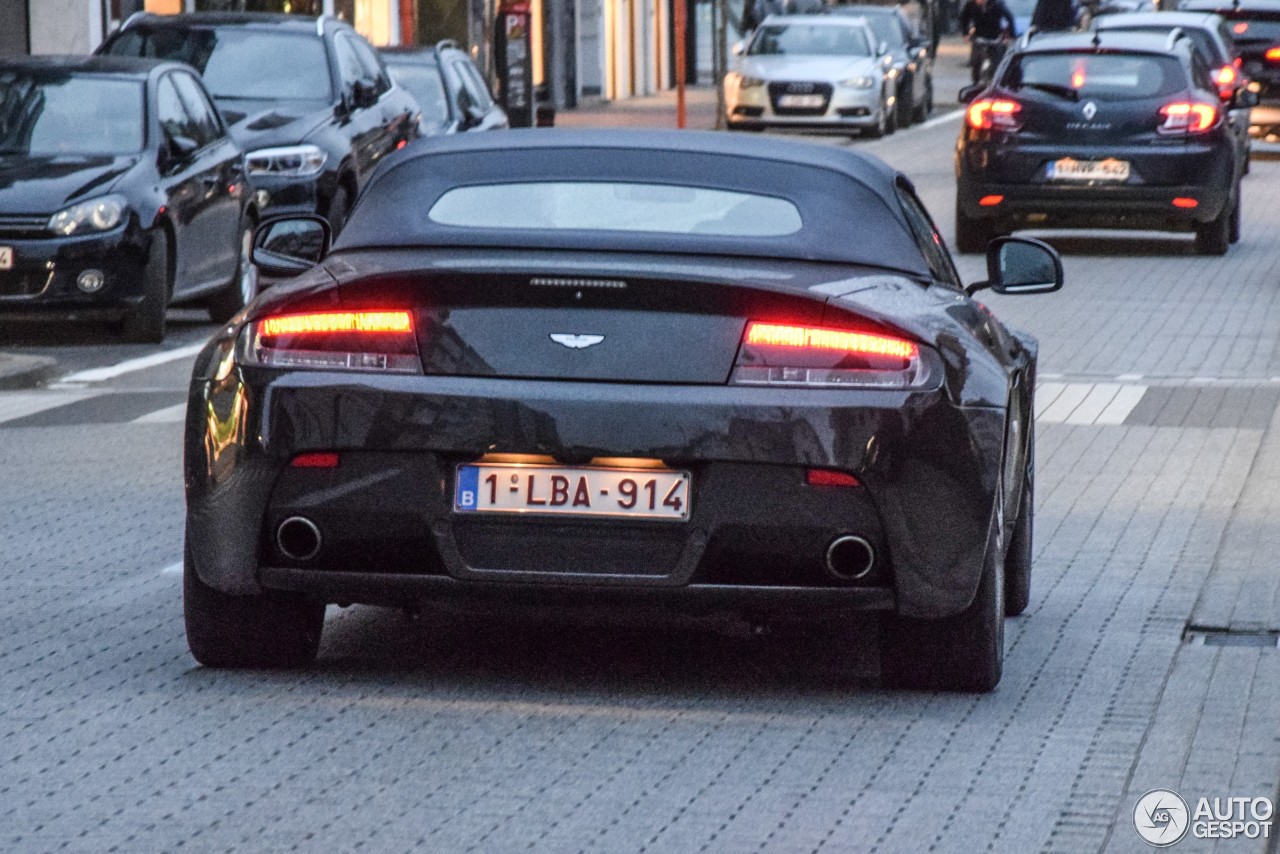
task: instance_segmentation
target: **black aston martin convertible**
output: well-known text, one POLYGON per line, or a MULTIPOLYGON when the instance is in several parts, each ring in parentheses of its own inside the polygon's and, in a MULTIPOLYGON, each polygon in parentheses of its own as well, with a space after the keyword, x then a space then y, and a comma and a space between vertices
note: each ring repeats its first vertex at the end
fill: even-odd
POLYGON ((387 159, 372 177, 332 251, 327 222, 315 216, 269 219, 256 234, 254 260, 268 275, 298 275, 261 296, 212 339, 195 364, 185 436, 187 511, 185 611, 189 647, 201 664, 226 667, 303 665, 316 657, 326 602, 409 605, 452 598, 570 603, 623 610, 641 603, 704 611, 846 619, 855 611, 882 612, 882 671, 888 684, 983 691, 995 687, 1002 671, 1004 617, 1026 608, 1030 585, 1035 341, 1000 324, 971 294, 983 286, 1007 293, 1052 291, 1063 281, 1054 250, 1037 241, 1001 237, 988 250, 989 281, 966 288, 909 181, 870 156, 802 143, 701 133, 557 130, 424 140, 387 159))

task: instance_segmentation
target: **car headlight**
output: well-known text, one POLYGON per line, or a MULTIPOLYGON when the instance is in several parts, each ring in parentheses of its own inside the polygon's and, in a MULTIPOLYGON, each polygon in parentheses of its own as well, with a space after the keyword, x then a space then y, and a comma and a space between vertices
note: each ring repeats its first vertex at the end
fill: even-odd
POLYGON ((839 82, 840 86, 845 88, 862 89, 869 89, 873 87, 876 82, 874 78, 869 76, 859 76, 846 79, 839 82))
POLYGON ((763 87, 765 83, 764 79, 746 76, 739 76, 739 90, 751 89, 763 87))
POLYGON ((246 167, 249 175, 276 175, 294 177, 305 177, 317 174, 322 170, 327 159, 325 152, 313 145, 299 145, 259 149, 245 154, 246 167))
POLYGON ((48 229, 56 233, 67 236, 79 233, 107 231, 115 227, 123 220, 127 207, 127 201, 121 196, 110 195, 77 204, 53 215, 48 222, 48 229))

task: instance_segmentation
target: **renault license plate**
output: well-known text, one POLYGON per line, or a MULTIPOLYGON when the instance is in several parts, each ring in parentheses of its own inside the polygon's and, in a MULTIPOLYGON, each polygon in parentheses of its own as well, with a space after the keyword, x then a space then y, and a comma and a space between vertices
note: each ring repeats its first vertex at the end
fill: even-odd
POLYGON ((677 470, 582 467, 565 467, 536 464, 493 464, 477 463, 457 466, 454 508, 457 513, 505 513, 592 517, 616 517, 671 521, 687 521, 689 517, 690 472, 677 470))
POLYGON ((13 268, 14 264, 14 252, 12 247, 0 246, 0 270, 9 270, 13 268))
POLYGON ((1118 182, 1128 180, 1130 173, 1130 166, 1129 162, 1111 158, 1100 160, 1077 160, 1069 157, 1054 161, 1050 167, 1049 176, 1051 180, 1089 182, 1093 181, 1118 182))

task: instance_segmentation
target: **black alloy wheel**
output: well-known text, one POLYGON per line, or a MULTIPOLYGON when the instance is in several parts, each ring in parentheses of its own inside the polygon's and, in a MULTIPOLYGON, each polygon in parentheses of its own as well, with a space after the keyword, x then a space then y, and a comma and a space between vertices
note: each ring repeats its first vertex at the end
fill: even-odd
MULTIPOLYGON (((1227 204, 1216 218, 1207 224, 1197 224, 1195 232, 1195 246, 1197 251, 1202 254, 1218 256, 1225 255, 1229 248, 1231 241, 1231 222, 1237 201, 1233 200, 1227 204)), ((1239 196, 1238 190, 1235 196, 1237 200, 1239 196)))
POLYGON ((1241 190, 1237 188, 1234 205, 1232 207, 1229 229, 1229 242, 1234 245, 1240 241, 1242 232, 1242 207, 1241 190))
POLYGON ((254 223, 247 215, 241 222, 237 263, 235 272, 225 288, 207 300, 206 307, 211 320, 217 323, 225 323, 256 297, 258 292, 258 280, 257 269, 251 259, 254 223))
POLYGON ((172 269, 169 233, 163 228, 157 228, 152 234, 145 267, 143 273, 143 300, 122 319, 120 330, 122 339, 129 343, 160 343, 164 341, 166 330, 166 312, 172 292, 172 269))
POLYGON ((1034 426, 1032 426, 1028 438, 1027 458, 1016 523, 1008 545, 1005 561, 1005 615, 1017 616, 1023 613, 1029 605, 1031 587, 1034 516, 1034 426))
POLYGON ((957 197, 955 216, 955 228, 956 248, 958 252, 966 254, 984 252, 989 242, 997 236, 997 231, 988 220, 971 218, 965 214, 957 197))

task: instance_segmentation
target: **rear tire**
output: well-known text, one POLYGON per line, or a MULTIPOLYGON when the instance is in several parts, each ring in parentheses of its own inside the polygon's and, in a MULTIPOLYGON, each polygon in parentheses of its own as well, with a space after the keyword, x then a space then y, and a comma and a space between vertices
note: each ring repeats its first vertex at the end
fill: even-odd
POLYGON ((999 553, 993 518, 981 577, 976 594, 969 607, 959 614, 941 619, 914 619, 891 614, 885 616, 881 624, 881 680, 887 687, 968 692, 989 692, 999 683, 1003 667, 1005 605, 1004 600, 1003 555, 999 553))
POLYGON ((317 654, 324 621, 324 605, 288 594, 270 593, 253 596, 229 596, 207 585, 198 577, 188 545, 184 561, 183 605, 188 646, 195 659, 204 666, 218 668, 282 668, 306 666, 313 662, 317 654))
POLYGON ((143 301, 122 319, 120 330, 122 339, 129 343, 162 343, 166 332, 166 313, 172 291, 170 249, 168 233, 161 227, 152 236, 143 275, 143 301))
POLYGON ((969 217, 964 212, 957 199, 955 217, 955 234, 957 251, 964 253, 977 253, 985 251, 987 245, 996 235, 996 230, 988 221, 969 217))
POLYGON ((1034 512, 1034 431, 1028 439, 1028 456, 1017 520, 1009 542, 1005 562, 1005 616, 1017 616, 1023 613, 1029 605, 1031 588, 1034 512))
POLYGON ((1197 225, 1195 235, 1195 244, 1197 251, 1202 254, 1220 256, 1226 254, 1230 245, 1231 221, 1234 202, 1227 205, 1217 218, 1209 223, 1202 225, 1197 225))
POLYGON ((251 260, 251 256, 254 227, 253 221, 249 217, 245 217, 241 224, 240 235, 240 250, 235 273, 224 289, 207 300, 206 307, 210 318, 216 323, 225 323, 256 297, 258 290, 257 271, 251 260))
POLYGON ((1232 209, 1229 226, 1229 243, 1234 244, 1239 242, 1241 238, 1242 226, 1242 203, 1240 191, 1238 188, 1232 209))

